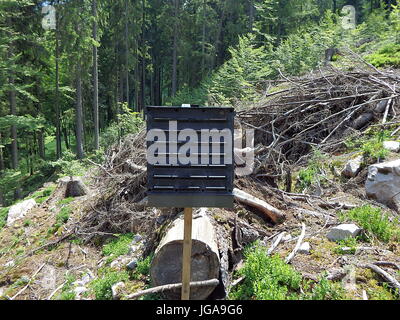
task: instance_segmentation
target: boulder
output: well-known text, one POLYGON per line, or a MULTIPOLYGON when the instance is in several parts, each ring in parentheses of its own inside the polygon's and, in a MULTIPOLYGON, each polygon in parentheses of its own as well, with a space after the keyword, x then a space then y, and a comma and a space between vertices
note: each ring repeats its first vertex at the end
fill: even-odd
POLYGON ((16 220, 19 220, 23 218, 28 212, 30 210, 36 205, 36 201, 33 199, 30 199, 23 201, 12 206, 9 210, 7 220, 7 226, 9 226, 13 225, 16 220))
POLYGON ((357 236, 361 231, 362 229, 357 226, 358 225, 352 224, 342 224, 335 227, 331 228, 332 229, 328 232, 327 237, 330 241, 339 241, 344 240, 351 237, 353 238, 357 236))
POLYGON ((309 242, 303 242, 300 246, 299 250, 298 248, 298 253, 303 254, 310 254, 310 246, 309 242))
POLYGON ((112 294, 113 300, 119 300, 121 297, 121 293, 125 286, 124 282, 119 282, 115 284, 114 284, 111 289, 112 289, 112 294))
POLYGON ((399 152, 400 148, 400 142, 396 141, 384 141, 383 143, 383 147, 388 150, 394 152, 399 152))
POLYGON ((342 175, 348 178, 350 178, 355 177, 358 173, 360 171, 363 158, 363 156, 359 156, 355 158, 348 161, 345 166, 342 172, 342 175))
POLYGON ((368 169, 368 175, 365 186, 367 196, 396 210, 398 210, 398 206, 400 201, 400 159, 398 160, 392 161, 371 165, 368 169))
POLYGON ((138 260, 136 259, 131 260, 127 265, 126 264, 127 269, 132 270, 136 269, 138 260))

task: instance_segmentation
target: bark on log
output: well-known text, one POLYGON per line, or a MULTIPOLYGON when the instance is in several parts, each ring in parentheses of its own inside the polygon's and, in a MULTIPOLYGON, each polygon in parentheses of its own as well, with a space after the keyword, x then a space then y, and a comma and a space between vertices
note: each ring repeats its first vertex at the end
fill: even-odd
MULTIPOLYGON (((200 210, 200 213, 195 214, 193 218, 192 231, 192 243, 191 282, 196 282, 219 278, 220 261, 215 231, 210 219, 206 214, 204 210, 200 210)), ((168 284, 181 283, 182 279, 183 230, 184 226, 183 216, 181 215, 173 221, 171 227, 166 233, 155 252, 150 271, 153 286, 160 286, 168 284)), ((191 290, 189 299, 198 300, 206 299, 213 291, 216 287, 196 287, 191 290)), ((168 299, 180 299, 180 290, 177 289, 162 293, 168 299)))
POLYGON ((255 208, 257 209, 269 218, 275 223, 279 223, 285 219, 284 213, 274 207, 270 205, 266 202, 251 195, 241 190, 234 188, 233 193, 236 200, 240 202, 255 208))

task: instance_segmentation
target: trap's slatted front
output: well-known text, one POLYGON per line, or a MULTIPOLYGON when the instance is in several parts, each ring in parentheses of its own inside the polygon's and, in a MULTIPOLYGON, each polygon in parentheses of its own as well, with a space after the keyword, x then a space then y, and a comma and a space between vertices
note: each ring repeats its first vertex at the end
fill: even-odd
POLYGON ((160 157, 165 160, 156 162, 149 161, 149 153, 147 166, 148 178, 148 202, 150 206, 159 207, 233 207, 233 197, 232 193, 234 173, 233 158, 233 143, 234 109, 227 107, 146 107, 147 131, 155 130, 162 133, 161 138, 146 141, 148 148, 156 142, 160 144, 165 143, 165 148, 155 152, 155 157, 160 157), (181 135, 182 130, 190 129, 191 136, 181 135), (216 141, 210 133, 222 133, 216 141), (181 154, 184 154, 189 160, 182 161, 181 154), (196 139, 192 139, 194 134, 196 139))

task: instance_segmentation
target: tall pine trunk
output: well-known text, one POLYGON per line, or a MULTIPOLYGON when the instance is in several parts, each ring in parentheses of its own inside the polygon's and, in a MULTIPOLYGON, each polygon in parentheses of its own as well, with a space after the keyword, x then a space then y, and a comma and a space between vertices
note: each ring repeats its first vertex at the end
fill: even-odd
POLYGON ((173 52, 172 73, 172 82, 171 95, 174 97, 177 91, 177 52, 178 32, 178 14, 179 0, 174 0, 174 27, 173 48, 173 52))
POLYGON ((57 13, 56 18, 55 40, 56 44, 55 56, 56 68, 56 96, 55 100, 56 120, 56 157, 57 159, 61 158, 62 154, 61 125, 61 116, 59 100, 59 36, 58 23, 57 19, 58 15, 57 13))
MULTIPOLYGON (((18 159, 18 154, 17 133, 17 129, 15 125, 11 125, 11 140, 12 138, 11 147, 11 167, 15 170, 17 169, 19 164, 18 159)), ((9 98, 10 114, 14 116, 18 115, 17 114, 16 105, 16 92, 14 87, 15 83, 15 78, 14 80, 15 75, 13 70, 11 70, 9 76, 9 83, 10 87, 9 94, 9 98)), ((12 58, 13 54, 13 52, 11 47, 10 45, 9 52, 9 58, 12 58)))
POLYGON ((126 69, 126 101, 129 108, 129 106, 129 80, 129 43, 128 24, 128 0, 126 0, 125 3, 125 49, 126 69))
POLYGON ((78 159, 82 159, 84 158, 83 137, 84 132, 83 123, 83 119, 82 96, 82 83, 81 64, 79 60, 78 69, 77 67, 76 86, 76 141, 77 155, 78 159))
MULTIPOLYGON (((99 150, 99 116, 98 93, 98 59, 97 46, 93 44, 93 97, 94 129, 94 146, 95 150, 99 150)), ((97 0, 92 0, 92 12, 94 20, 93 23, 93 39, 97 42, 97 0)))

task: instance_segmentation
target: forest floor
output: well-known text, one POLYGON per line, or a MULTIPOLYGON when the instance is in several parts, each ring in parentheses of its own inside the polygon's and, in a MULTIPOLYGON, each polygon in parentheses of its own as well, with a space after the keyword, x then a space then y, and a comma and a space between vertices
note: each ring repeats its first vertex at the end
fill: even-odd
MULTIPOLYGON (((165 222, 173 219, 179 210, 162 210, 144 207, 140 202, 145 194, 145 173, 142 168, 145 163, 143 132, 129 137, 109 150, 104 164, 93 167, 83 179, 91 190, 87 196, 72 198, 64 198, 65 189, 53 183, 46 184, 39 192, 51 189, 51 194, 12 226, 0 228, 0 299, 112 299, 111 285, 124 281, 119 298, 124 299, 128 295, 151 286, 149 271, 151 255, 160 239, 165 222), (136 268, 127 271, 126 264, 135 261, 136 268)), ((353 178, 344 178, 340 173, 347 162, 362 152, 349 148, 324 150, 322 158, 313 158, 310 151, 305 152, 309 159, 291 166, 290 183, 291 191, 285 192, 285 179, 274 180, 262 170, 249 177, 236 178, 235 186, 246 192, 267 202, 283 212, 286 217, 283 223, 274 224, 254 208, 237 203, 233 209, 210 209, 210 215, 227 235, 232 235, 239 224, 249 226, 256 236, 251 238, 251 242, 258 239, 260 245, 268 249, 283 231, 287 234, 273 252, 284 259, 291 253, 296 244, 304 224, 306 228, 303 242, 310 243, 310 252, 296 254, 289 264, 305 279, 317 282, 325 273, 346 290, 346 299, 399 299, 381 277, 366 266, 375 263, 400 282, 400 244, 398 239, 382 241, 370 234, 366 237, 339 243, 328 240, 326 235, 332 227, 343 223, 342 215, 353 209, 368 205, 379 209, 382 215, 386 215, 395 228, 400 229, 397 212, 367 198, 365 191, 368 163, 362 165, 361 171, 353 178), (310 173, 312 178, 307 185, 299 186, 304 180, 304 173, 310 173)), ((232 281, 240 276, 237 271, 244 264, 242 251, 238 256, 231 253, 250 245, 244 238, 241 243, 229 244, 231 259, 229 275, 232 281)), ((399 159, 399 153, 389 152, 385 155, 385 161, 399 159)), ((161 298, 153 295, 143 297, 150 299, 161 298)), ((244 110, 239 117, 249 116, 244 110)))

